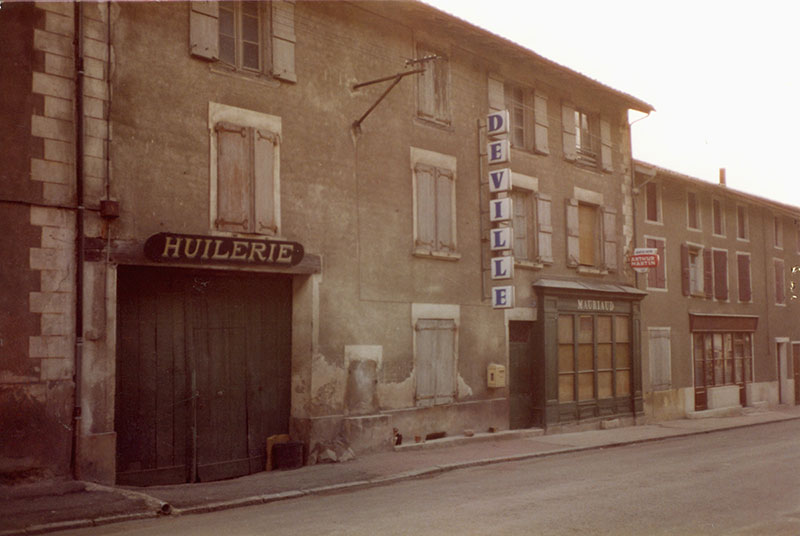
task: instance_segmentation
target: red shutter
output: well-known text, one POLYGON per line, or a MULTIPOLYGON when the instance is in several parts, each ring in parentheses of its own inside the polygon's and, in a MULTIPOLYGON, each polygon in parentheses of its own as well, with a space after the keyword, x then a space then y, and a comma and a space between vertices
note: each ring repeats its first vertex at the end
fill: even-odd
POLYGON ((747 255, 738 255, 737 259, 738 263, 738 277, 739 299, 740 302, 747 302, 751 301, 750 263, 750 257, 747 255))
MULTIPOLYGON (((648 288, 657 288, 658 285, 657 280, 657 269, 650 269, 647 273, 647 284, 648 288)), ((648 238, 646 241, 646 248, 656 248, 658 245, 658 241, 654 239, 648 238)))
POLYGON ((728 300, 727 272, 727 251, 721 250, 713 251, 714 275, 714 297, 719 300, 728 300))
POLYGON ((665 244, 664 240, 657 240, 656 242, 658 250, 659 260, 659 264, 654 270, 656 273, 656 284, 657 288, 666 289, 666 274, 665 253, 665 244))
POLYGON ((227 123, 222 122, 216 124, 218 153, 217 202, 217 218, 215 224, 219 230, 245 232, 252 229, 254 221, 251 212, 251 176, 252 172, 251 159, 251 129, 227 123))
POLYGON ((785 303, 785 289, 784 268, 784 264, 783 260, 774 260, 775 281, 776 301, 777 304, 781 304, 785 303))
POLYGON ((691 292, 690 285, 689 251, 688 244, 681 244, 681 270, 682 292, 684 296, 689 296, 691 292))
POLYGON ((710 249, 704 249, 703 254, 704 282, 704 292, 706 298, 712 298, 713 294, 714 274, 712 262, 712 253, 710 249))

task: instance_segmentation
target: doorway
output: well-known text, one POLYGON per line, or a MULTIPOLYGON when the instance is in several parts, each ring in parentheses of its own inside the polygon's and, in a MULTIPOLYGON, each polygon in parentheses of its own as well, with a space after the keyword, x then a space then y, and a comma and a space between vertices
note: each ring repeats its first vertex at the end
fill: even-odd
POLYGON ((800 342, 792 342, 793 370, 793 374, 792 374, 794 381, 795 405, 800 405, 800 342))
POLYGON ((794 392, 789 386, 790 382, 789 359, 788 351, 789 339, 776 339, 776 348, 778 379, 778 400, 780 404, 791 404, 794 396, 794 392))
POLYGON ((509 334, 509 373, 510 421, 509 425, 511 429, 523 429, 541 425, 541 416, 537 409, 535 397, 536 391, 536 367, 534 361, 533 328, 534 323, 529 321, 510 321, 508 326, 509 334))

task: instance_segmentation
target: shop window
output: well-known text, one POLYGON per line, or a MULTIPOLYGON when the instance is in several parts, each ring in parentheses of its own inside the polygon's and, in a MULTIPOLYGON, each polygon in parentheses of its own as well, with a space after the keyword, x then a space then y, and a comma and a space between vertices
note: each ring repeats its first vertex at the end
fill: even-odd
POLYGON ((418 44, 417 49, 417 59, 435 57, 419 64, 425 71, 417 76, 418 84, 417 104, 418 104, 418 117, 443 125, 450 125, 450 84, 449 63, 446 55, 428 45, 418 44))
POLYGON ((659 262, 657 267, 649 269, 647 275, 648 289, 667 290, 666 269, 666 252, 665 239, 661 238, 646 238, 646 247, 657 249, 659 257, 659 262))
POLYGON ((749 216, 747 207, 740 204, 737 208, 737 238, 740 240, 749 240, 750 235, 749 228, 749 216))
POLYGON ((696 193, 688 190, 687 195, 687 225, 689 229, 700 230, 701 228, 700 210, 698 201, 698 197, 696 193))
POLYGON ((562 107, 562 132, 564 157, 568 160, 592 168, 600 167, 604 171, 609 172, 613 170, 612 157, 611 126, 607 119, 591 114, 586 111, 565 103, 562 107))
POLYGON ((453 319, 429 319, 419 318, 415 324, 416 338, 416 400, 417 406, 429 406, 453 403, 456 393, 456 374, 455 363, 456 349, 455 342, 456 324, 453 319))
POLYGON ((280 227, 279 164, 281 118, 237 108, 211 103, 209 107, 209 121, 211 128, 211 188, 210 219, 212 228, 221 231, 270 235, 278 235, 280 227))
POLYGON ((743 385, 752 381, 752 334, 744 332, 704 332, 693 334, 693 347, 695 366, 695 387, 703 388, 728 385, 743 385))
POLYGON ((567 232, 567 263, 569 267, 588 268, 599 271, 615 271, 617 267, 617 245, 616 210, 588 203, 581 202, 576 199, 568 199, 566 206, 567 232))
POLYGON ((648 332, 649 363, 651 388, 653 391, 670 389, 672 384, 671 377, 671 344, 670 340, 671 328, 667 327, 650 327, 648 332))
POLYGON ((737 270, 738 288, 739 302, 752 302, 751 272, 750 269, 750 254, 746 253, 737 253, 737 270))
POLYGON ((725 221, 722 201, 716 198, 712 200, 713 233, 714 235, 721 236, 725 236, 725 221))
POLYGON ((287 81, 296 82, 295 61, 295 21, 293 0, 276 0, 271 2, 233 1, 227 2, 208 2, 202 1, 190 2, 190 48, 193 56, 207 60, 234 71, 256 75, 268 75, 287 81))
POLYGON ((660 189, 657 184, 653 182, 648 182, 645 187, 646 209, 645 217, 648 222, 653 223, 662 223, 661 210, 661 202, 660 189))
POLYGON ((785 305, 786 303, 785 267, 784 259, 774 259, 775 293, 775 303, 779 305, 785 305))
POLYGON ((456 249, 456 214, 455 191, 456 171, 454 157, 412 148, 414 204, 414 254, 447 258, 457 258, 456 249))

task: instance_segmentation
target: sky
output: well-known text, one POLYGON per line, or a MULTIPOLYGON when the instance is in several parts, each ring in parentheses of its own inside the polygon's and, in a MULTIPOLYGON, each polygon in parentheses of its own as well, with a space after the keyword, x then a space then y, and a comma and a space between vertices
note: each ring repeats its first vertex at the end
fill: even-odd
MULTIPOLYGON (((800 3, 792 0, 727 1, 707 0, 423 0, 429 4, 519 44, 551 60, 652 105, 656 111, 632 126, 634 158, 713 183, 719 181, 719 168, 725 168, 728 187, 791 205, 800 206, 800 173, 794 161, 800 154, 800 60, 796 57, 800 51, 800 3)), ((645 114, 630 112, 631 122, 645 114)))

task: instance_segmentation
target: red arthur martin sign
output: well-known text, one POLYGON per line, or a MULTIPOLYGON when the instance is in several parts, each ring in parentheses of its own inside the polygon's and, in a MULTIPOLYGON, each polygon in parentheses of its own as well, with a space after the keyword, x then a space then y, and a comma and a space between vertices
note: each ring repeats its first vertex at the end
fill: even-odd
POLYGON ((300 243, 274 240, 176 234, 168 233, 158 233, 148 238, 144 247, 145 256, 149 259, 158 262, 193 264, 279 265, 293 266, 299 264, 304 255, 304 248, 300 243))

